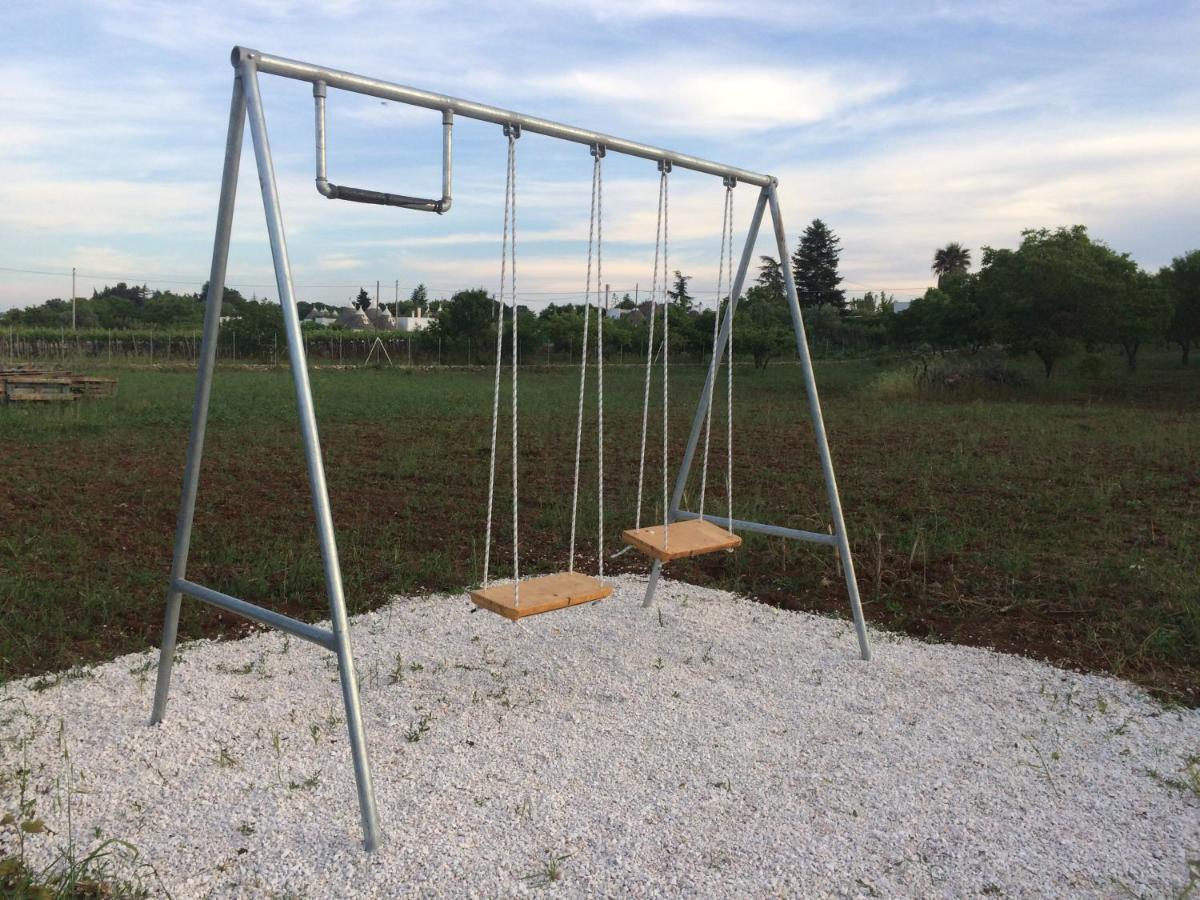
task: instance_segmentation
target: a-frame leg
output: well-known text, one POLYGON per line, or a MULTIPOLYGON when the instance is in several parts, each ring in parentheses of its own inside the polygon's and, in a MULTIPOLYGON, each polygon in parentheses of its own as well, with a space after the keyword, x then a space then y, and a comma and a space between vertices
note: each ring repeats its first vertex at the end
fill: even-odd
MULTIPOLYGON (((835 531, 832 538, 789 529, 742 523, 744 527, 801 539, 832 543, 837 547, 844 572, 860 653, 864 661, 871 658, 854 567, 832 463, 794 279, 789 262, 789 252, 774 184, 763 188, 754 212, 730 297, 688 439, 671 500, 670 519, 675 520, 692 514, 681 515, 680 506, 705 418, 709 415, 717 372, 727 347, 737 300, 742 290, 765 208, 769 205, 777 243, 781 268, 812 420, 835 531)), ((643 605, 652 606, 661 567, 660 561, 654 560, 643 605)))
POLYGON ((198 363, 198 373, 175 539, 170 584, 167 598, 151 722, 156 725, 165 717, 174 658, 182 594, 175 585, 186 577, 189 549, 215 363, 226 270, 246 115, 245 95, 241 75, 236 75, 234 81, 214 246, 207 293, 202 343, 198 363))
POLYGON ((152 722, 160 722, 165 716, 182 594, 181 584, 196 596, 318 643, 336 652, 366 849, 374 850, 382 842, 350 641, 341 574, 307 368, 263 110, 252 55, 241 51, 235 80, 199 370, 164 627, 152 722), (249 118, 296 394, 300 428, 307 466, 332 623, 331 633, 186 582, 186 568, 216 352, 221 307, 244 125, 249 118))
POLYGON ((832 462, 808 345, 789 256, 789 250, 775 186, 764 188, 768 195, 779 257, 805 384, 815 438, 820 458, 840 559, 844 574, 861 656, 866 661, 872 657, 866 630, 854 566, 832 462))
POLYGON ((306 361, 265 119, 252 56, 243 51, 240 68, 245 89, 248 117, 256 160, 298 407, 299 422, 311 489, 313 506, 339 665, 339 672, 357 786, 365 845, 368 850, 375 850, 382 838, 380 830, 349 634, 342 579, 306 361))

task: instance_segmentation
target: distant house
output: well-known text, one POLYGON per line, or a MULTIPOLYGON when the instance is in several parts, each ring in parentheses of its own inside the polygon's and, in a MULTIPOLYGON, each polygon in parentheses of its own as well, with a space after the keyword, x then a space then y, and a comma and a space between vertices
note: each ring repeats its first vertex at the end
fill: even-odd
POLYGON ((424 330, 428 328, 433 320, 432 317, 426 316, 423 309, 417 308, 412 316, 400 316, 395 319, 395 329, 402 332, 410 333, 424 330))
POLYGON ((338 318, 327 311, 319 309, 314 306, 304 318, 304 322, 326 327, 330 326, 338 322, 338 318))
POLYGON ((387 309, 378 306, 374 306, 366 309, 366 316, 371 326, 378 330, 396 330, 396 320, 387 309))
POLYGON ((344 307, 339 310, 337 324, 348 329, 355 330, 366 330, 371 328, 371 323, 366 314, 361 310, 354 307, 344 307))

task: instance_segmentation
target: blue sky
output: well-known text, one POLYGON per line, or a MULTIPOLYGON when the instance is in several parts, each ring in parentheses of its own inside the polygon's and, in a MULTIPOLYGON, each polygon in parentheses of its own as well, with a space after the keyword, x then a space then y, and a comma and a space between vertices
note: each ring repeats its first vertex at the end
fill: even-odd
MULTIPOLYGON (((5 86, 0 144, 0 309, 70 294, 70 266, 78 266, 80 295, 117 279, 188 291, 198 289, 208 270, 235 44, 532 113, 776 175, 792 244, 807 221, 821 216, 843 239, 842 273, 852 293, 873 288, 908 298, 928 286, 931 253, 941 244, 1012 246, 1022 228, 1079 224, 1150 269, 1200 245, 1200 3, 997 0, 988 3, 722 0, 365 3, 347 0, 197 4, 132 0, 6 3, 0 13, 0 70, 5 86)), ((307 85, 263 76, 262 87, 299 297, 338 303, 379 279, 386 299, 423 281, 434 295, 497 282, 505 142, 496 126, 463 120, 456 125, 455 206, 447 216, 327 201, 312 186, 312 94, 307 85)), ((586 148, 528 135, 519 145, 520 287, 532 303, 580 295, 584 281, 590 165, 586 148)), ((329 98, 332 181, 431 196, 439 186, 439 115, 334 91, 329 98)), ((606 163, 605 280, 621 291, 650 283, 657 173, 651 162, 610 156, 606 163)), ((671 266, 692 275, 699 296, 715 290, 722 193, 719 179, 677 171, 672 182, 671 266)), ((228 281, 248 295, 277 297, 247 139, 228 281)), ((753 204, 754 188, 735 191, 739 232, 753 204)))

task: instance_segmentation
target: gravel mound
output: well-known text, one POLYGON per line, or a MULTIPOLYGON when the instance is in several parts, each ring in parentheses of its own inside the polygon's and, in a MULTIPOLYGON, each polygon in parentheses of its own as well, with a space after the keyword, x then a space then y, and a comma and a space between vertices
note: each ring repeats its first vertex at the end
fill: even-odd
MULTIPOLYGON (((1165 896, 1200 878, 1200 711, 1164 707, 1126 682, 1064 671, 1024 658, 873 633, 877 658, 862 663, 848 622, 770 609, 726 593, 665 580, 657 613, 640 609, 643 581, 621 577, 610 600, 513 624, 474 609, 463 595, 402 598, 352 623, 386 846, 373 856, 359 850, 359 819, 332 654, 277 633, 182 646, 167 722, 148 728, 156 656, 137 653, 91 669, 0 685, 0 814, 16 812, 22 787, 50 833, 27 836, 29 860, 46 865, 71 841, 80 854, 113 837, 136 846, 139 860, 121 863, 155 891, 179 898, 265 896, 509 896, 551 891, 564 895, 853 896, 1165 896)), ((0 857, 17 846, 12 826, 0 829, 0 857)))

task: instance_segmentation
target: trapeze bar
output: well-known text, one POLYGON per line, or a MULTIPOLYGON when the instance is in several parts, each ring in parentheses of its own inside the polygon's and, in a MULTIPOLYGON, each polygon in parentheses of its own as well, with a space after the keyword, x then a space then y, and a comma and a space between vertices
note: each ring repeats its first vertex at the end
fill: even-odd
POLYGON ((368 77, 263 53, 249 48, 234 47, 231 60, 236 69, 246 59, 260 72, 312 83, 324 82, 328 87, 381 98, 502 125, 519 126, 522 130, 591 146, 599 145, 608 150, 651 160, 668 162, 674 166, 764 187, 776 183, 772 176, 710 161, 697 157, 483 104, 374 79, 368 77))
POLYGON ((705 514, 705 515, 683 510, 676 510, 672 518, 678 520, 702 519, 724 527, 731 522, 734 530, 756 532, 799 540, 837 546, 838 540, 836 535, 812 532, 743 520, 705 514))
POLYGON ((194 598, 306 640, 332 651, 336 651, 335 637, 332 632, 211 589, 183 579, 178 579, 173 582, 173 589, 194 598))

